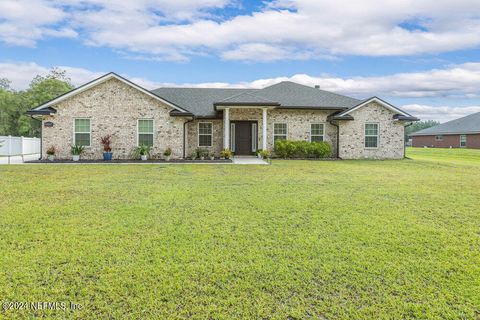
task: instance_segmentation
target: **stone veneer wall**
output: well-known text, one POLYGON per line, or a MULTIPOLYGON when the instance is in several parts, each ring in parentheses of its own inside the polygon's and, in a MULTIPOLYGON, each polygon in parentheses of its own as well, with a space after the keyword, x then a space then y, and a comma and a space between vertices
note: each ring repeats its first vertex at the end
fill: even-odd
POLYGON ((339 157, 345 159, 360 159, 364 158, 373 159, 399 159, 404 157, 404 123, 399 121, 394 121, 393 116, 395 113, 384 107, 374 102, 369 104, 350 113, 354 117, 354 121, 340 121, 339 153, 339 157), (365 123, 379 123, 379 139, 378 148, 364 148, 364 127, 365 123))
POLYGON ((206 119, 204 120, 195 120, 187 124, 187 134, 186 153, 186 157, 190 157, 194 153, 197 148, 202 148, 214 153, 216 157, 220 156, 220 153, 223 148, 223 119, 206 119), (208 122, 212 123, 212 147, 198 147, 198 124, 201 122, 208 122))
MULTIPOLYGON (((267 112, 267 146, 269 150, 274 150, 273 137, 273 133, 274 123, 287 123, 287 139, 292 140, 301 140, 310 141, 310 130, 311 123, 324 123, 324 140, 332 145, 335 153, 337 134, 336 127, 327 122, 327 117, 334 111, 326 111, 282 109, 269 109, 267 112)), ((230 109, 230 120, 248 120, 257 121, 258 125, 258 149, 262 148, 263 125, 262 122, 262 109, 230 109)))
POLYGON ((61 102, 54 107, 57 111, 56 115, 44 117, 43 121, 53 121, 54 127, 43 127, 42 138, 43 156, 45 157, 47 148, 53 145, 58 149, 57 158, 70 159, 70 147, 73 143, 74 123, 74 118, 91 118, 91 146, 87 147, 82 157, 86 159, 102 159, 103 147, 100 142, 100 138, 108 134, 112 134, 112 145, 113 159, 130 159, 132 151, 137 144, 137 119, 154 119, 154 145, 151 156, 155 158, 160 158, 167 147, 172 148, 172 158, 181 158, 183 154, 183 123, 188 119, 181 117, 171 117, 169 113, 172 108, 128 85, 116 79, 111 79, 61 102))

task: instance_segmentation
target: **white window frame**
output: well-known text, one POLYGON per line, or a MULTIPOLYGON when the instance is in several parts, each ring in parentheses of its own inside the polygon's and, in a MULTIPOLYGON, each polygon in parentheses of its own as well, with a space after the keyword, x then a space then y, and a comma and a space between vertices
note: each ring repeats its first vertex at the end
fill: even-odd
POLYGON ((74 118, 73 123, 73 145, 76 145, 76 134, 78 133, 83 134, 88 133, 89 135, 89 145, 83 147, 87 148, 91 147, 92 137, 92 122, 91 118, 81 117, 83 118, 74 118), (90 126, 89 124, 90 129, 89 132, 76 132, 76 120, 89 120, 90 126))
POLYGON ((310 142, 312 142, 312 136, 321 137, 322 137, 322 141, 325 141, 325 123, 319 122, 312 122, 314 123, 310 123, 310 142), (322 134, 320 135, 317 134, 313 135, 312 132, 312 125, 318 125, 322 125, 322 134))
POLYGON ((463 134, 465 135, 460 135, 459 140, 460 138, 460 147, 462 148, 466 148, 467 146, 467 135, 463 134), (462 137, 464 137, 464 141, 463 142, 462 139, 462 137), (462 142, 465 144, 463 145, 462 146, 462 142))
POLYGON ((435 135, 435 141, 443 141, 443 135, 435 135))
POLYGON ((285 140, 288 140, 288 123, 282 122, 276 122, 273 124, 272 141, 274 145, 275 143, 275 137, 278 136, 285 136, 285 140), (275 125, 278 124, 285 124, 286 128, 286 133, 284 134, 275 134, 275 125))
POLYGON ((209 122, 201 121, 203 122, 198 122, 197 129, 197 146, 200 147, 212 147, 213 145, 213 122, 209 122), (200 124, 210 124, 211 126, 211 133, 209 134, 200 134, 200 124), (205 146, 201 146, 200 143, 200 135, 205 136, 211 135, 210 144, 211 145, 205 146))
MULTIPOLYGON (((140 136, 139 127, 139 121, 145 120, 149 120, 152 121, 152 129, 153 127, 152 135, 152 139, 153 143, 152 144, 152 148, 155 144, 155 122, 153 118, 139 118, 141 119, 137 119, 137 141, 136 145, 139 146, 139 134, 140 136)), ((147 133, 141 133, 144 134, 149 134, 147 133)))
POLYGON ((364 148, 367 149, 378 149, 380 144, 380 127, 379 123, 372 122, 368 122, 364 124, 364 148), (368 125, 376 125, 377 127, 377 135, 366 135, 366 126, 368 125), (376 147, 366 147, 366 137, 375 137, 377 138, 377 142, 376 147))

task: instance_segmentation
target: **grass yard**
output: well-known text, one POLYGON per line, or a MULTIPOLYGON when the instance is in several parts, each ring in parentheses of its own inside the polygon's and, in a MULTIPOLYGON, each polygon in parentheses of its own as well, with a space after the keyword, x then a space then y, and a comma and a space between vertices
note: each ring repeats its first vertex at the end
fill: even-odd
POLYGON ((82 319, 132 318, 253 319, 346 319, 406 319, 421 318, 478 319, 480 315, 480 150, 409 149, 407 154, 413 159, 393 161, 274 161, 271 166, 198 165, 44 165, 0 166, 0 301, 74 302, 82 305, 81 310, 0 310, 0 317, 62 317, 82 319))

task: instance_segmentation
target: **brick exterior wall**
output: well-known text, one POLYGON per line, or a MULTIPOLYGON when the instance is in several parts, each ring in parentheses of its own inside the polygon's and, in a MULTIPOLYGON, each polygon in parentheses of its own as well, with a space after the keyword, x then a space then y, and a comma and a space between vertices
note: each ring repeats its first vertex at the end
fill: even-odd
POLYGON ((339 157, 345 159, 400 159, 404 157, 404 123, 392 120, 395 113, 375 102, 369 104, 350 113, 355 119, 351 121, 339 121, 340 130, 339 151, 339 157), (379 123, 379 139, 377 148, 365 148, 364 127, 366 123, 379 123))
MULTIPOLYGON (((287 139, 292 140, 301 140, 310 141, 310 130, 311 123, 324 123, 324 141, 329 142, 335 149, 336 145, 337 134, 336 127, 331 125, 326 119, 333 111, 327 111, 281 109, 269 109, 267 112, 267 147, 270 151, 274 149, 273 138, 273 133, 274 123, 287 123, 287 139)), ((262 109, 230 109, 230 120, 246 120, 257 121, 258 125, 258 140, 257 145, 260 150, 262 147, 263 132, 262 109)))
MULTIPOLYGON (((43 127, 42 139, 42 154, 45 158, 47 148, 53 145, 57 148, 57 159, 71 159, 70 148, 74 141, 74 118, 91 118, 91 146, 87 147, 82 157, 86 159, 102 159, 103 148, 99 138, 108 134, 112 135, 113 159, 128 159, 132 157, 132 151, 137 145, 137 119, 154 119, 154 146, 151 154, 152 158, 162 158, 163 151, 170 146, 172 150, 172 158, 183 158, 184 135, 183 137, 184 122, 190 121, 191 117, 171 117, 169 113, 173 108, 116 79, 111 79, 61 102, 54 106, 57 111, 56 115, 43 117, 43 122, 50 121, 54 123, 53 127, 43 127)), ((375 103, 372 103, 353 112, 354 121, 339 121, 340 131, 339 156, 346 159, 368 158, 382 159, 403 157, 404 123, 393 121, 393 112, 375 103), (368 149, 364 148, 364 125, 367 122, 379 123, 380 136, 378 149, 368 149)), ((269 150, 273 150, 273 135, 274 123, 287 123, 287 139, 310 141, 310 127, 312 123, 324 123, 324 140, 330 143, 335 150, 337 143, 337 128, 328 122, 327 118, 333 111, 317 110, 269 109, 267 113, 267 145, 269 150)), ((212 147, 203 147, 218 156, 223 148, 223 119, 197 120, 186 123, 185 156, 190 156, 198 146, 198 122, 211 122, 213 126, 212 147)), ((262 110, 258 108, 248 108, 244 109, 230 109, 230 120, 247 120, 256 121, 258 125, 258 148, 262 149, 262 110)), ((468 143, 478 143, 473 138, 468 143)))
POLYGON ((74 118, 91 118, 91 146, 86 148, 82 158, 87 159, 103 159, 103 147, 100 142, 100 138, 108 134, 112 134, 112 150, 114 159, 130 159, 132 151, 137 144, 137 120, 142 118, 149 119, 154 119, 154 147, 150 156, 160 159, 164 150, 168 147, 172 148, 172 158, 181 158, 183 154, 183 123, 188 119, 181 117, 171 117, 169 113, 172 108, 128 85, 116 79, 111 79, 61 102, 54 107, 57 111, 56 115, 44 117, 43 122, 50 121, 54 123, 54 127, 42 127, 42 153, 45 158, 47 148, 53 145, 58 149, 56 157, 60 159, 71 159, 70 147, 73 143, 74 123, 74 118))
MULTIPOLYGON (((412 136, 412 147, 425 147, 448 148, 460 148, 460 135, 456 134, 457 135, 443 135, 442 141, 435 141, 435 135, 423 136, 412 136)), ((480 134, 467 134, 467 140, 466 147, 471 148, 480 149, 480 134)))
POLYGON ((223 120, 217 119, 206 119, 204 120, 195 120, 187 124, 187 136, 186 153, 186 157, 190 157, 194 153, 197 148, 202 148, 214 153, 216 157, 220 156, 220 153, 223 148, 223 120), (212 123, 212 146, 210 147, 198 146, 198 124, 201 122, 208 122, 212 123))

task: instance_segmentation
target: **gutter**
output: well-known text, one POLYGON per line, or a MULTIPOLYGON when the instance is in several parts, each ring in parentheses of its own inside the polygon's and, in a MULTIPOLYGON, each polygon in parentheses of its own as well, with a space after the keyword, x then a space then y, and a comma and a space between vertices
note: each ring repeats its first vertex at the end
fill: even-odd
POLYGON ((336 158, 341 159, 339 156, 339 138, 340 140, 339 133, 339 125, 334 123, 331 121, 329 121, 329 123, 337 128, 337 132, 336 149, 336 158))
POLYGON ((185 160, 186 156, 186 125, 189 123, 194 121, 195 119, 195 117, 192 117, 192 119, 185 122, 184 121, 183 130, 183 157, 185 160))

